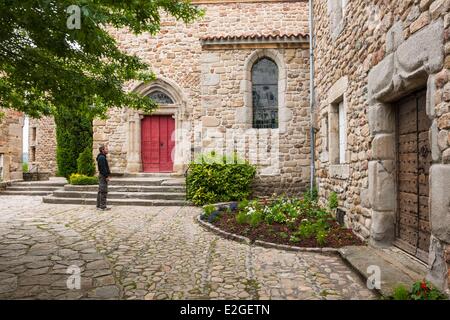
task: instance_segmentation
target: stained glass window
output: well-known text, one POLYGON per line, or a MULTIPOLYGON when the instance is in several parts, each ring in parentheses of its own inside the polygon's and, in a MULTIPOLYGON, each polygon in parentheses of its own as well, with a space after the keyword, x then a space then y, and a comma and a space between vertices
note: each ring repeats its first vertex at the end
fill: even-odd
POLYGON ((153 100, 159 105, 174 104, 172 98, 165 93, 161 91, 157 90, 150 93, 148 96, 149 97, 153 100))
POLYGON ((262 58, 253 65, 252 72, 252 90, 253 112, 253 128, 278 128, 278 68, 275 62, 267 58, 262 58))

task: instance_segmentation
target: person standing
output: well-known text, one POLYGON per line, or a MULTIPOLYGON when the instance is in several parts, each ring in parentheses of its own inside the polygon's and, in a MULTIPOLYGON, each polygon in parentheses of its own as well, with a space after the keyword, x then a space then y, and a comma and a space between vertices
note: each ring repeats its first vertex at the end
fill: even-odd
POLYGON ((98 167, 99 175, 99 188, 97 198, 97 209, 105 211, 111 209, 106 206, 107 199, 108 187, 109 178, 111 174, 106 156, 108 154, 108 150, 106 146, 101 146, 99 149, 99 153, 96 159, 98 167))

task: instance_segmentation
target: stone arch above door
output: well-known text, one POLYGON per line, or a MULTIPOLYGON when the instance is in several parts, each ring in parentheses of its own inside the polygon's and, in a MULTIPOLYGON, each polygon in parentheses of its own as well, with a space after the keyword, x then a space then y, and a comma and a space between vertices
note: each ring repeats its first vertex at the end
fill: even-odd
MULTIPOLYGON (((151 82, 138 84, 132 91, 144 96, 148 96, 155 92, 160 92, 168 97, 172 103, 164 104, 159 105, 157 109, 150 114, 152 115, 171 115, 175 120, 175 129, 178 130, 182 127, 182 122, 187 118, 186 109, 187 100, 184 95, 180 87, 174 81, 164 78, 159 78, 151 82)), ((140 110, 128 109, 128 145, 126 173, 137 173, 142 171, 141 148, 141 119, 148 114, 140 110)), ((175 151, 174 171, 178 172, 182 172, 182 162, 177 155, 179 152, 175 151)), ((176 150, 178 147, 178 141, 176 141, 176 150)))

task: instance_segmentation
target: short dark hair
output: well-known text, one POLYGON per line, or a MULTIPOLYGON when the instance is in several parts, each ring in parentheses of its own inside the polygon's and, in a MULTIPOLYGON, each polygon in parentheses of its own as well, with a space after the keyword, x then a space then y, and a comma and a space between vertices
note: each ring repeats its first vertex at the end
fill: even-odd
POLYGON ((102 153, 103 153, 104 149, 105 151, 105 146, 103 145, 102 144, 99 148, 99 152, 102 153))

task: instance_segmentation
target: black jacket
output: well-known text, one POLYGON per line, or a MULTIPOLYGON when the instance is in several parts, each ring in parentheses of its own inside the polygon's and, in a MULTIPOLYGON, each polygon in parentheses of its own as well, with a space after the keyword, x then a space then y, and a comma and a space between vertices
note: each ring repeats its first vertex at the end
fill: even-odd
POLYGON ((98 166, 98 170, 101 175, 105 177, 107 177, 111 174, 106 156, 104 154, 100 153, 99 153, 96 159, 97 161, 98 166))

